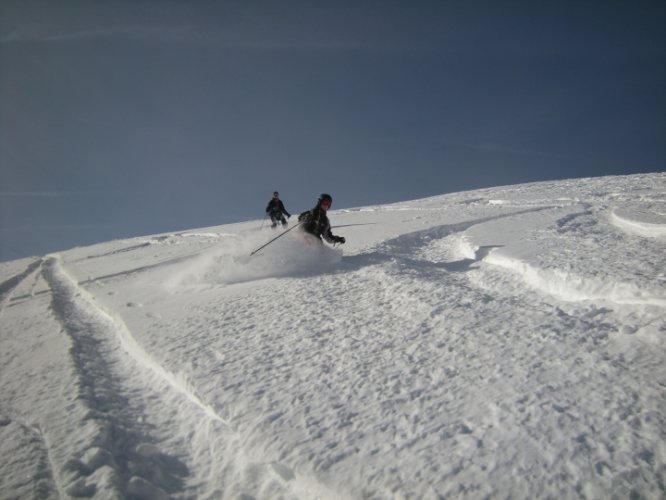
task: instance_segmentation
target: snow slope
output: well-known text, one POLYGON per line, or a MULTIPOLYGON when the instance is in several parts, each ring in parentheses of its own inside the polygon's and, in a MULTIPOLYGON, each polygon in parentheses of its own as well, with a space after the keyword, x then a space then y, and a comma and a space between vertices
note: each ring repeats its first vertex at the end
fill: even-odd
POLYGON ((0 490, 3 498, 513 498, 665 498, 666 483, 666 173, 498 187, 388 205, 332 211, 333 232, 348 238, 343 248, 305 244, 295 229, 250 258, 249 253, 277 234, 256 221, 187 232, 110 242, 43 257, 0 263, 1 400, 0 411, 0 490))

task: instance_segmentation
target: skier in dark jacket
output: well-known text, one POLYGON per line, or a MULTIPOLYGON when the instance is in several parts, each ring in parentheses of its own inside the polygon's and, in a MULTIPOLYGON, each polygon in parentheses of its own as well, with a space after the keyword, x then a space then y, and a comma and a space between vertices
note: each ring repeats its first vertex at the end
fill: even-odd
POLYGON ((287 218, 292 217, 291 216, 284 207, 283 202, 279 198, 279 193, 275 191, 272 198, 269 202, 266 208, 266 213, 270 216, 272 224, 271 227, 275 228, 280 221, 284 227, 287 225, 287 221, 283 215, 287 215, 287 218))
POLYGON ((327 210, 331 207, 332 201, 332 197, 327 194, 322 194, 319 198, 317 204, 314 208, 299 215, 299 220, 302 224, 302 229, 307 232, 321 239, 325 239, 328 243, 345 243, 345 238, 340 236, 336 236, 332 234, 329 220, 327 216, 327 210))

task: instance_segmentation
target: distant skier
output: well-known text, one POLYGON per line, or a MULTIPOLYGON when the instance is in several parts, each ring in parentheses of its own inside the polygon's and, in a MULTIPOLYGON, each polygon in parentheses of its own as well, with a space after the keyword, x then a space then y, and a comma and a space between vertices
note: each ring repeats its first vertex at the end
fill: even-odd
POLYGON ((266 208, 266 213, 270 216, 272 224, 271 227, 275 228, 279 221, 283 226, 287 226, 287 221, 284 216, 285 214, 289 219, 291 216, 287 211, 284 206, 283 202, 279 198, 279 193, 275 191, 272 198, 269 202, 266 208))
POLYGON ((308 211, 301 213, 298 219, 302 224, 302 230, 315 236, 321 240, 323 238, 328 242, 333 244, 337 243, 344 244, 346 241, 344 237, 336 236, 332 234, 329 220, 327 216, 327 210, 331 208, 332 198, 329 194, 321 194, 315 207, 308 211))

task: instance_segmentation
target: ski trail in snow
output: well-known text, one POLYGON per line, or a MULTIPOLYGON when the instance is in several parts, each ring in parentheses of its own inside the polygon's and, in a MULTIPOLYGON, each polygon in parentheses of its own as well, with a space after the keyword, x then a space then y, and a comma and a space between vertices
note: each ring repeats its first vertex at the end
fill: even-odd
POLYGON ((55 473, 56 469, 51 454, 51 448, 46 437, 38 424, 27 422, 17 418, 1 417, 0 422, 0 438, 6 443, 11 443, 6 451, 5 460, 19 464, 22 470, 21 477, 2 477, 3 493, 11 489, 15 489, 16 496, 11 498, 25 497, 49 499, 50 498, 68 498, 55 473), (25 483, 25 479, 30 479, 29 483, 25 483))
MULTIPOLYGON (((146 352, 136 340, 129 329, 120 318, 106 311, 96 303, 94 296, 84 289, 64 270, 59 258, 53 257, 46 262, 52 287, 61 292, 55 292, 58 301, 62 302, 61 307, 67 309, 70 314, 93 316, 93 320, 101 324, 100 328, 108 330, 114 334, 125 352, 141 366, 149 370, 201 411, 212 421, 222 424, 242 443, 243 438, 233 424, 203 400, 189 384, 179 378, 156 361, 146 352)), ((237 463, 248 464, 245 472, 258 478, 264 478, 262 482, 269 483, 277 482, 299 498, 340 498, 337 494, 314 478, 304 476, 293 471, 288 466, 275 462, 252 461, 242 447, 234 451, 237 456, 237 463)), ((76 329, 76 325, 69 328, 76 329)), ((129 489, 132 485, 130 480, 129 489)))
POLYGON ((94 315, 98 316, 101 321, 106 321, 118 339, 124 350, 138 363, 154 373, 201 410, 210 418, 231 427, 228 421, 216 412, 214 408, 204 402, 188 385, 158 363, 140 346, 123 321, 118 317, 102 309, 95 301, 94 297, 77 283, 63 268, 59 259, 51 258, 48 263, 53 269, 52 276, 60 286, 66 288, 70 297, 74 297, 76 302, 83 302, 82 307, 87 309, 94 315))
POLYGON ((31 427, 37 441, 41 443, 44 459, 39 474, 43 479, 53 482, 60 498, 66 498, 65 491, 55 472, 56 470, 52 455, 52 448, 47 437, 42 431, 38 424, 31 427))
POLYGON ((107 314, 94 304, 94 298, 79 287, 63 269, 58 257, 48 257, 44 265, 43 274, 52 291, 52 309, 71 342, 70 354, 75 380, 73 395, 67 391, 63 395, 68 402, 67 410, 70 414, 70 420, 78 421, 78 431, 73 437, 73 454, 61 467, 59 480, 67 495, 75 497, 96 495, 162 498, 183 488, 181 477, 186 474, 186 469, 177 458, 166 455, 149 442, 142 409, 136 407, 142 402, 124 395, 125 381, 117 375, 118 366, 117 355, 119 338, 113 336, 118 327, 107 314), (152 482, 153 478, 159 478, 159 486, 152 482))
POLYGON ((475 256, 473 260, 482 260, 487 264, 512 272, 528 287, 566 302, 593 301, 606 301, 621 305, 640 305, 666 307, 666 296, 660 295, 654 291, 646 290, 631 283, 607 282, 583 277, 561 269, 545 269, 532 265, 518 258, 496 252, 493 247, 480 247, 473 244, 466 237, 460 236, 458 244, 460 254, 475 256))
MULTIPOLYGON (((570 242, 574 240, 572 233, 601 222, 590 204, 581 203, 581 209, 570 212, 565 207, 563 216, 561 207, 553 207, 553 211, 520 211, 498 217, 477 220, 465 227, 459 225, 456 229, 458 234, 458 254, 465 259, 456 263, 462 269, 479 260, 500 270, 507 271, 515 276, 524 286, 565 302, 609 302, 620 305, 666 307, 666 294, 653 282, 642 281, 637 283, 625 281, 619 276, 584 273, 572 263, 564 267, 560 263, 526 260, 523 256, 523 247, 532 244, 531 240, 539 237, 525 233, 516 221, 523 219, 527 228, 534 224, 533 220, 538 220, 541 227, 551 227, 554 232, 568 234, 570 242), (487 243, 502 243, 493 247, 487 243)), ((590 232, 578 246, 579 255, 583 255, 590 261, 598 260, 613 247, 613 242, 605 240, 600 236, 590 232)), ((452 228, 437 228, 416 236, 422 240, 434 241, 443 235, 443 231, 452 228)), ((456 269, 450 264, 441 264, 450 269, 456 269)), ((543 254, 548 255, 549 251, 545 248, 543 254)), ((654 231, 648 235, 657 236, 654 231)), ((611 224, 617 225, 612 219, 611 224)))
POLYGON ((53 452, 52 453, 53 448, 50 442, 48 437, 42 432, 41 428, 37 428, 41 439, 44 444, 44 448, 47 462, 48 462, 48 470, 50 477, 53 481, 55 485, 60 498, 66 498, 65 490, 61 481, 56 472, 57 471, 56 462, 54 461, 53 452))
POLYGON ((638 212, 632 213, 628 213, 625 211, 616 209, 611 211, 610 216, 610 222, 617 227, 631 234, 635 234, 647 238, 662 238, 666 237, 666 222, 658 222, 646 220, 641 220, 646 218, 650 219, 658 219, 662 221, 666 221, 666 215, 658 218, 651 212, 647 218, 643 213, 638 212))
POLYGON ((17 288, 20 283, 28 277, 38 268, 42 265, 42 260, 40 259, 33 262, 20 274, 16 275, 0 284, 0 316, 7 303, 10 299, 14 290, 17 288))
POLYGON ((631 284, 617 283, 606 283, 584 278, 562 270, 547 270, 532 266, 518 259, 491 253, 484 261, 488 263, 517 273, 528 286, 541 292, 567 302, 588 301, 607 301, 622 305, 648 305, 666 307, 666 297, 657 295, 649 292, 631 284))

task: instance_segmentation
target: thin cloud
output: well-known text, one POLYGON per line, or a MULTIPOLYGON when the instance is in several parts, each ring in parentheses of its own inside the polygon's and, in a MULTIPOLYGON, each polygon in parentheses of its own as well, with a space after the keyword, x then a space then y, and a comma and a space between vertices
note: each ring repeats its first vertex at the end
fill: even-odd
POLYGON ((5 233, 7 234, 19 232, 26 232, 62 230, 98 229, 107 228, 119 228, 121 229, 125 227, 122 223, 87 223, 83 224, 32 224, 9 226, 0 225, 0 233, 5 233))
POLYGON ((96 191, 13 191, 9 192, 0 192, 0 197, 5 198, 58 198, 74 196, 95 196, 101 194, 96 191))
POLYGON ((366 31, 358 26, 342 35, 330 26, 324 26, 320 31, 303 26, 298 15, 295 21, 293 11, 283 22, 270 16, 270 12, 259 15, 251 22, 244 11, 225 16, 211 14, 208 18, 186 11, 153 13, 146 22, 141 23, 128 19, 128 12, 120 13, 92 10, 85 13, 71 11, 69 17, 60 11, 54 11, 52 16, 36 19, 24 13, 14 16, 15 20, 0 26, 0 43, 8 45, 26 43, 65 43, 101 40, 135 40, 159 43, 177 43, 218 46, 222 48, 242 50, 271 51, 311 50, 316 51, 399 51, 415 49, 427 49, 428 45, 410 37, 397 37, 366 31))
POLYGON ((551 158, 569 159, 573 156, 550 152, 524 148, 518 148, 492 143, 457 143, 457 145, 471 150, 496 153, 518 156, 525 156, 551 158))
POLYGON ((509 147, 497 144, 487 143, 483 143, 479 144, 464 144, 469 149, 501 153, 516 155, 549 157, 554 155, 547 152, 535 150, 509 147))
POLYGON ((193 41, 202 39, 188 28, 180 27, 142 26, 130 26, 122 27, 104 27, 88 29, 74 30, 61 29, 55 30, 46 28, 20 31, 16 30, 4 35, 0 35, 0 43, 18 43, 35 42, 50 43, 80 41, 100 39, 132 39, 166 41, 193 41))
POLYGON ((49 29, 14 31, 0 36, 0 43, 9 44, 32 43, 62 43, 101 40, 126 39, 150 42, 179 43, 202 45, 212 45, 230 49, 264 51, 294 51, 301 50, 324 51, 401 51, 428 48, 408 43, 393 43, 386 41, 329 39, 317 40, 306 37, 273 36, 267 35, 250 36, 246 35, 240 36, 232 30, 216 32, 200 27, 196 30, 189 27, 177 26, 118 26, 76 30, 53 30, 49 29))

